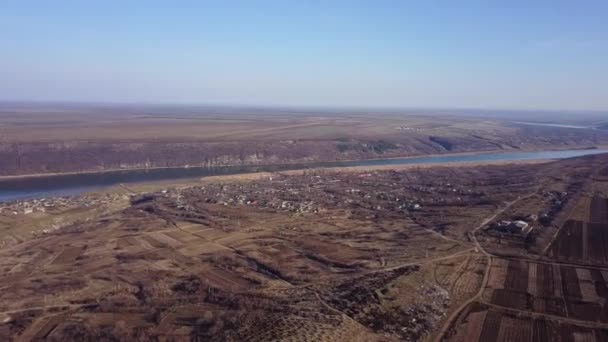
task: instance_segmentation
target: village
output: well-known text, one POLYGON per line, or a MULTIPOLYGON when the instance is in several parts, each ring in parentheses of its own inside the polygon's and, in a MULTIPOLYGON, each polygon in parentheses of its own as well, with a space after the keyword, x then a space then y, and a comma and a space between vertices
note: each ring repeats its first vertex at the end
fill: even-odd
MULTIPOLYGON (((467 215, 474 220, 475 210, 485 207, 491 210, 518 193, 523 194, 533 181, 529 175, 523 176, 515 183, 507 182, 498 174, 482 179, 462 174, 471 173, 472 169, 455 170, 439 168, 429 169, 420 168, 405 171, 383 170, 352 172, 335 172, 324 170, 308 170, 298 174, 273 173, 255 180, 245 182, 205 181, 200 185, 184 186, 149 192, 110 191, 73 196, 20 200, 0 203, 0 217, 14 218, 25 217, 35 218, 53 216, 76 210, 114 206, 118 203, 137 203, 143 199, 162 198, 167 205, 182 211, 195 211, 197 206, 207 204, 236 207, 243 206, 262 211, 290 213, 296 215, 324 215, 329 211, 341 211, 350 216, 378 220, 385 218, 398 218, 411 220, 429 229, 459 238, 466 238, 467 215), (443 218, 457 213, 462 213, 463 221, 452 220, 448 222, 443 218)), ((501 238, 507 235, 525 238, 539 226, 549 225, 555 213, 559 212, 568 193, 552 191, 540 194, 551 204, 535 211, 532 207, 524 216, 520 213, 494 221, 484 228, 488 235, 501 238)), ((35 232, 45 234, 65 225, 52 224, 35 232)), ((522 174, 527 173, 526 167, 522 166, 522 174)))
POLYGON ((33 237, 49 234, 75 223, 94 219, 98 215, 105 212, 111 212, 125 207, 129 202, 129 195, 123 192, 106 192, 102 193, 92 193, 76 196, 50 197, 46 198, 15 200, 7 202, 0 202, 0 249, 15 245, 28 240, 33 237))
POLYGON ((0 215, 27 215, 35 213, 52 213, 72 209, 85 207, 86 208, 101 205, 107 205, 115 202, 119 200, 124 200, 129 198, 127 195, 119 193, 104 193, 102 194, 86 194, 78 196, 67 196, 32 199, 17 200, 6 202, 0 202, 0 215))
POLYGON ((6 233, 0 244, 0 252, 20 250, 16 257, 2 259, 2 268, 7 275, 2 286, 10 286, 17 295, 2 298, 5 311, 69 303, 63 312, 32 312, 30 316, 8 315, 8 321, 0 326, 10 336, 72 335, 71 326, 44 317, 85 316, 87 330, 104 329, 100 322, 115 315, 156 312, 130 322, 136 330, 152 336, 211 336, 227 324, 234 328, 225 331, 243 338, 275 339, 295 333, 293 322, 306 318, 306 329, 312 334, 331 334, 323 326, 329 321, 342 326, 355 319, 362 329, 398 340, 412 336, 431 336, 455 308, 479 292, 488 262, 479 246, 492 253, 528 246, 523 243, 540 233, 550 232, 576 193, 570 190, 568 181, 561 182, 547 176, 540 165, 530 164, 463 167, 418 167, 399 169, 321 169, 195 179, 173 184, 129 184, 79 196, 25 200, 3 203, 0 218, 6 233), (265 327, 256 313, 261 312, 273 323, 265 327), (238 317, 242 327, 233 325, 231 317, 238 317), (37 253, 29 252, 31 245, 40 246, 37 253), (431 302, 419 299, 433 297, 431 302))
MULTIPOLYGON (((252 181, 242 182, 217 182, 196 186, 165 189, 161 191, 133 197, 132 203, 138 203, 143 199, 162 198, 163 205, 185 212, 194 211, 208 204, 235 207, 246 207, 267 212, 279 212, 302 216, 313 215, 322 216, 338 212, 352 218, 361 218, 379 221, 386 219, 397 219, 415 222, 429 229, 455 237, 465 239, 469 223, 474 222, 479 212, 492 211, 506 201, 524 194, 532 185, 534 180, 524 166, 521 170, 522 175, 515 184, 498 173, 485 178, 471 176, 472 169, 455 170, 439 168, 429 169, 413 169, 405 171, 384 170, 353 172, 333 172, 322 170, 310 170, 294 175, 275 173, 252 181), (459 220, 445 220, 455 215, 459 216, 459 220)), ((543 214, 531 208, 529 216, 536 217, 543 214)), ((527 229, 533 226, 526 224, 527 229)))

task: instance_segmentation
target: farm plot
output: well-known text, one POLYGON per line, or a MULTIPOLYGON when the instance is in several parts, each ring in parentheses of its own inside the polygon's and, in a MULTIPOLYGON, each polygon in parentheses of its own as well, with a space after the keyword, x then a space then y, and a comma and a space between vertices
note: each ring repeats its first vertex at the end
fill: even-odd
POLYGON ((549 252, 549 256, 556 259, 572 263, 596 265, 608 265, 608 223, 592 222, 586 222, 569 220, 563 226, 557 238, 554 242, 549 252))
POLYGON ((52 263, 52 265, 58 265, 69 264, 73 263, 76 259, 81 253, 83 249, 84 248, 80 247, 67 246, 56 256, 52 263))
POLYGON ((58 314, 58 315, 42 317, 29 326, 20 337, 20 341, 41 340, 45 339, 52 330, 65 319, 69 315, 65 314, 58 314))
POLYGON ((594 197, 580 200, 576 210, 572 214, 571 219, 565 222, 549 251, 549 256, 556 259, 572 263, 598 265, 608 265, 608 200, 600 197, 594 197), (581 210, 582 205, 589 209, 587 210, 581 210))
POLYGON ((528 317, 485 306, 475 302, 464 312, 452 335, 448 337, 447 341, 457 342, 472 341, 486 342, 491 341, 533 341, 537 342, 562 341, 585 341, 594 342, 605 341, 608 336, 608 330, 598 329, 579 326, 538 317, 528 317))
POLYGON ((552 246, 549 256, 562 260, 566 260, 572 262, 583 260, 583 227, 584 225, 582 221, 568 220, 561 229, 557 238, 552 246))
POLYGON ((608 199, 598 197, 594 197, 591 201, 590 208, 590 221, 598 223, 608 223, 608 199))
POLYGON ((183 244, 179 241, 167 235, 162 232, 153 232, 148 235, 159 243, 170 247, 173 248, 178 248, 182 246, 183 244))
POLYGON ((507 265, 498 265, 492 268, 488 287, 484 296, 490 303, 503 307, 574 318, 582 320, 608 322, 608 306, 606 302, 608 298, 608 272, 604 272, 594 269, 579 268, 540 263, 527 262, 520 260, 510 260, 507 265), (501 279, 504 279, 501 286, 501 279))
POLYGON ((456 298, 467 298, 476 293, 481 285, 483 276, 483 268, 485 265, 485 259, 474 255, 467 258, 466 262, 457 279, 452 284, 451 291, 456 298))
POLYGON ((570 213, 569 219, 574 220, 582 221, 584 222, 589 221, 591 205, 592 197, 586 196, 582 196, 578 201, 570 213))
POLYGON ((498 305, 516 308, 522 310, 526 310, 528 307, 528 296, 527 292, 528 276, 527 264, 522 261, 510 261, 507 265, 507 271, 504 283, 504 288, 500 288, 494 289, 492 296, 492 302, 498 305))
POLYGON ((433 268, 433 278, 436 283, 445 289, 449 291, 454 301, 465 300, 477 293, 481 285, 486 264, 486 259, 479 255, 473 254, 468 254, 461 257, 439 262, 433 268))

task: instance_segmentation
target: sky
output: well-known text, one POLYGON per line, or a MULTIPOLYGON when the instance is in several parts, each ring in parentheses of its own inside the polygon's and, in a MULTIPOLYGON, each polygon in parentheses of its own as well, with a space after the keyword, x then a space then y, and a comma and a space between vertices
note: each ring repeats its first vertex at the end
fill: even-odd
POLYGON ((0 4, 0 101, 50 101, 254 105, 438 108, 553 109, 608 110, 608 1, 602 0, 416 1, 342 1, 338 0, 212 1, 122 1, 2 0, 0 4))

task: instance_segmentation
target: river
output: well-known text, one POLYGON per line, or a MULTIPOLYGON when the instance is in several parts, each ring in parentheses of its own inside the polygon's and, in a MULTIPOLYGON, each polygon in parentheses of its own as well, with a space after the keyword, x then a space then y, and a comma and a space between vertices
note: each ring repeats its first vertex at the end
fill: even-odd
POLYGON ((526 152, 503 152, 412 157, 404 158, 335 162, 296 164, 286 164, 255 166, 243 166, 172 168, 144 169, 43 176, 0 179, 0 202, 10 201, 23 199, 77 195, 86 192, 123 183, 136 183, 167 180, 194 178, 215 175, 222 175, 257 172, 269 172, 324 167, 342 167, 365 166, 394 165, 439 164, 462 162, 483 162, 561 159, 608 152, 608 149, 581 149, 573 150, 526 152))
POLYGON ((560 128, 584 129, 588 129, 592 130, 596 129, 596 128, 589 126, 571 125, 567 124, 549 123, 531 122, 517 121, 513 121, 513 123, 526 125, 539 126, 553 127, 560 128))

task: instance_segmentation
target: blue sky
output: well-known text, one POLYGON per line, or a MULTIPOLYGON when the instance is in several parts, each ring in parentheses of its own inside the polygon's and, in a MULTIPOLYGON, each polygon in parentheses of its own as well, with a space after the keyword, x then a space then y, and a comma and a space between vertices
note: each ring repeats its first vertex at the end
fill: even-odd
POLYGON ((72 101, 331 106, 501 108, 524 109, 608 109, 608 1, 543 1, 355 1, 60 1, 5 1, 0 2, 0 100, 72 101))

